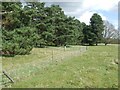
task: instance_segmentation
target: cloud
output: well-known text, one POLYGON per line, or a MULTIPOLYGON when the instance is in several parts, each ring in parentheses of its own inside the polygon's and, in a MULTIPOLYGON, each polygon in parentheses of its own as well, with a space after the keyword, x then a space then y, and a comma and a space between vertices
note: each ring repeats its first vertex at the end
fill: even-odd
POLYGON ((59 2, 57 2, 58 0, 57 1, 53 0, 53 2, 46 2, 50 5, 49 6, 52 4, 60 5, 64 11, 66 15, 73 16, 74 16, 82 22, 86 22, 84 23, 89 24, 89 20, 93 14, 94 13, 98 13, 102 18, 104 20, 108 19, 108 21, 112 21, 111 24, 112 22, 114 26, 115 24, 115 27, 117 27, 117 23, 118 23, 115 17, 117 16, 115 16, 110 18, 109 14, 106 13, 108 12, 112 12, 113 15, 118 12, 118 4, 119 0, 76 0, 78 1, 74 0, 69 1, 67 0, 61 1, 59 0, 59 2), (113 21, 114 19, 114 23, 113 21))
POLYGON ((49 6, 53 4, 56 5, 60 5, 60 8, 61 6, 63 10, 67 12, 76 12, 76 10, 80 8, 82 6, 82 2, 46 2, 46 6, 49 6))
POLYGON ((108 11, 112 10, 117 11, 118 10, 117 6, 118 8, 118 4, 119 0, 103 0, 105 1, 101 0, 77 0, 77 3, 76 0, 72 0, 72 2, 67 0, 57 2, 58 0, 57 1, 53 0, 50 0, 54 2, 47 2, 50 4, 48 5, 53 4, 60 5, 63 9, 64 10, 67 12, 65 13, 74 14, 85 11, 91 10, 95 11, 98 10, 108 11))
POLYGON ((119 1, 120 0, 103 0, 105 1, 101 0, 83 0, 82 8, 86 9, 99 10, 109 11, 115 8, 117 5, 119 1))
MULTIPOLYGON (((92 11, 87 11, 81 15, 78 19, 82 22, 84 22, 88 25, 89 25, 90 19, 94 13, 98 13, 93 11, 92 11)), ((99 13, 98 14, 102 17, 102 20, 107 20, 107 19, 103 14, 99 13)))
POLYGON ((70 16, 74 16, 78 18, 78 17, 87 11, 97 11, 101 10, 104 11, 108 11, 113 10, 114 12, 118 10, 117 8, 118 2, 120 0, 103 0, 105 1, 101 0, 76 0, 79 2, 74 2, 75 1, 73 0, 73 2, 69 2, 68 0, 64 0, 66 1, 58 2, 48 2, 49 6, 52 4, 59 5, 60 5, 65 12, 65 14, 69 15, 70 16))

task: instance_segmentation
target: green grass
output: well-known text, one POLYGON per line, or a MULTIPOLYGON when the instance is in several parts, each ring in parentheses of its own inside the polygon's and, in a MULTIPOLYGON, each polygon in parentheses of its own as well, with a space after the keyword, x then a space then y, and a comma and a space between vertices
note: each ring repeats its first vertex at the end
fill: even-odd
POLYGON ((85 48, 81 46, 79 46, 71 47, 66 49, 64 52, 64 48, 60 47, 56 48, 57 47, 50 47, 45 49, 37 48, 33 49, 30 55, 22 56, 15 56, 14 58, 10 58, 4 57, 3 60, 3 68, 13 77, 16 82, 13 84, 9 84, 11 83, 4 85, 7 87, 27 88, 34 87, 45 87, 52 88, 56 87, 72 88, 76 88, 80 87, 81 88, 90 87, 94 88, 94 87, 98 88, 111 87, 118 87, 118 65, 114 63, 114 59, 118 59, 118 52, 117 45, 111 45, 105 46, 99 45, 101 46, 89 46, 87 51, 85 52, 80 52, 80 47, 85 48))

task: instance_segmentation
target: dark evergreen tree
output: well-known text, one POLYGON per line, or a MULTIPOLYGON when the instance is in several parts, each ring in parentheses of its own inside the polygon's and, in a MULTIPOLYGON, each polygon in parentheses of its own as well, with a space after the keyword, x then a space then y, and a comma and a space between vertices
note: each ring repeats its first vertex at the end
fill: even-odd
MULTIPOLYGON (((18 3, 13 2, 15 3, 8 2, 4 2, 3 5, 3 10, 2 17, 3 15, 2 22, 3 20, 2 25, 2 47, 1 54, 4 55, 10 55, 25 54, 29 53, 32 49, 33 48, 33 44, 36 39, 35 29, 27 27, 22 27, 24 26, 28 26, 26 25, 25 24, 21 19, 22 17, 22 13, 21 15, 22 8, 21 3, 17 2, 18 3)), ((23 17, 23 19, 26 19, 26 17, 23 17)))
POLYGON ((90 25, 86 25, 83 30, 84 37, 82 42, 85 44, 94 45, 96 39, 95 35, 96 34, 92 32, 92 27, 90 25))
POLYGON ((96 35, 94 37, 94 41, 96 44, 96 45, 100 42, 101 42, 103 38, 103 34, 102 33, 104 30, 104 26, 103 21, 101 17, 101 16, 96 13, 94 13, 92 17, 90 19, 90 23, 92 30, 92 32, 96 35))

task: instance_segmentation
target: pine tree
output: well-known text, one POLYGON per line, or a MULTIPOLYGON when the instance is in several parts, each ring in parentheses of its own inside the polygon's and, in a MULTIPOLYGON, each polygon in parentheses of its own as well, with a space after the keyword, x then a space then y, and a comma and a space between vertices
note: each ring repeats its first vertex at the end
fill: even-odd
POLYGON ((101 16, 96 13, 94 13, 92 17, 90 19, 90 23, 92 30, 92 32, 96 35, 94 37, 94 41, 96 44, 96 45, 100 42, 101 42, 103 37, 102 33, 104 30, 103 20, 102 20, 101 16))

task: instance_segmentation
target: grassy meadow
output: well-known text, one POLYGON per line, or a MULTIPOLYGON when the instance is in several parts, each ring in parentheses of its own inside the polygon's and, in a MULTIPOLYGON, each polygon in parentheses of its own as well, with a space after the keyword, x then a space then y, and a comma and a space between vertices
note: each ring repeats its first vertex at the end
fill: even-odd
POLYGON ((64 88, 99 88, 118 87, 118 65, 113 61, 118 59, 118 45, 111 45, 103 46, 105 45, 93 46, 83 46, 71 46, 65 49, 64 47, 56 47, 38 48, 34 48, 29 55, 18 55, 14 57, 3 57, 2 59, 3 69, 6 70, 9 75, 14 79, 15 83, 10 83, 8 79, 4 76, 3 77, 3 87, 22 88, 32 88, 30 87, 37 88, 64 88))

